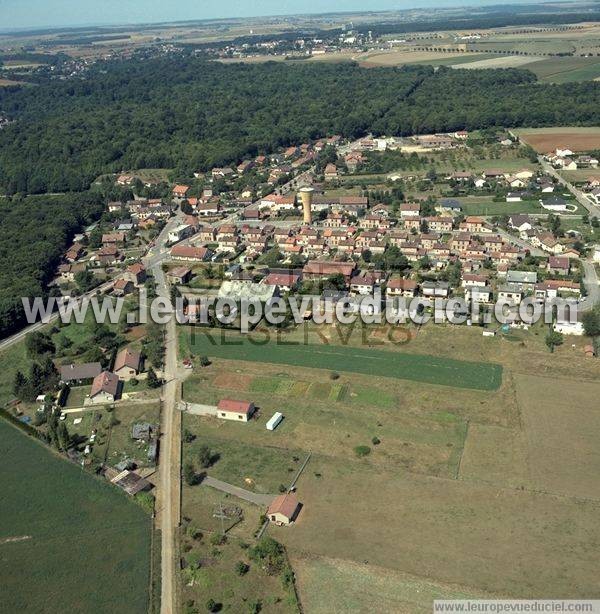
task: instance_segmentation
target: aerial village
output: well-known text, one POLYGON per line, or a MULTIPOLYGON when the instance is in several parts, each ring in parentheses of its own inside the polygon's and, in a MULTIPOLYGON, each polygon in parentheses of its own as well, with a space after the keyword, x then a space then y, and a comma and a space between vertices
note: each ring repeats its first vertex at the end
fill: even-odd
MULTIPOLYGON (((89 230, 84 247, 79 236, 66 254, 57 282, 75 285, 75 278, 92 274, 102 280, 112 279, 112 295, 129 296, 147 280, 143 257, 167 222, 165 269, 169 282, 190 298, 211 295, 268 297, 312 290, 335 292, 337 298, 371 295, 378 287, 384 296, 463 297, 486 305, 499 298, 518 303, 527 295, 541 301, 558 296, 584 298, 582 252, 593 261, 600 259, 600 251, 589 244, 599 220, 594 214, 600 193, 600 173, 594 173, 599 161, 587 155, 575 156, 570 150, 558 150, 520 168, 514 165, 525 159, 520 145, 506 133, 495 137, 497 142, 485 145, 487 151, 501 151, 479 171, 469 152, 470 136, 465 132, 400 139, 363 139, 348 144, 337 137, 285 149, 282 153, 243 160, 235 167, 214 168, 210 173, 195 173, 194 181, 173 185, 167 197, 108 202, 106 221, 89 230), (579 193, 589 204, 589 212, 557 178, 557 169, 589 169, 589 177, 579 193), (413 169, 385 173, 377 172, 380 159, 413 163, 413 169), (442 173, 435 166, 447 166, 451 155, 468 170, 442 173)), ((117 176, 116 184, 128 190, 137 180, 134 173, 117 176)), ((562 332, 582 334, 581 325, 567 325, 562 332)))
MULTIPOLYGON (((598 302, 597 295, 588 295, 585 282, 600 261, 600 248, 593 243, 600 181, 597 159, 564 149, 538 156, 507 132, 478 136, 462 132, 409 138, 365 138, 352 142, 334 137, 243 160, 236 167, 219 167, 178 182, 132 172, 106 178, 124 198, 108 202, 102 219, 75 238, 57 272, 55 283, 64 296, 109 295, 137 306, 139 289, 154 287, 151 269, 159 265, 175 297, 253 297, 265 302, 275 296, 312 293, 334 302, 369 296, 379 289, 383 299, 395 297, 445 299, 458 296, 486 307, 500 299, 516 307, 526 296, 542 302, 555 297, 576 298, 582 307, 598 302), (561 183, 561 170, 579 171, 577 187, 561 183)), ((116 408, 112 417, 101 412, 95 420, 76 418, 68 427, 80 433, 86 446, 74 453, 83 464, 97 462, 110 480, 132 494, 151 488, 156 465, 162 360, 161 336, 148 324, 122 323, 117 331, 93 329, 79 348, 59 330, 54 330, 61 365, 60 422, 86 407, 116 408), (117 427, 125 432, 108 442, 107 432, 117 427), (118 419, 119 407, 129 416, 127 420, 118 419)), ((222 399, 200 412, 216 419, 249 421, 255 414, 250 400, 222 399)), ((555 322, 556 333, 582 336, 582 323, 555 322)), ((497 335, 499 326, 469 321, 468 325, 481 326, 484 337, 497 335)), ((192 369, 192 359, 184 356, 181 369, 192 369)), ((274 430, 284 416, 273 415, 271 425, 274 430)), ((595 357, 596 347, 585 346, 585 355, 595 357)), ((513 326, 526 328, 515 313, 513 326)), ((45 411, 44 394, 39 394, 40 411, 45 411)), ((194 324, 191 302, 188 315, 194 324)))

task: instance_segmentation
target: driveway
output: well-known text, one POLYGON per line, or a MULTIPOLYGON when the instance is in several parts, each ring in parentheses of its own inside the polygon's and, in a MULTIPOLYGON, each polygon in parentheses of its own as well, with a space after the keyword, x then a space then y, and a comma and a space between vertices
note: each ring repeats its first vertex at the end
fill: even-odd
POLYGON ((268 495, 256 493, 235 486, 209 476, 207 476, 202 480, 201 485, 209 486, 216 489, 262 507, 268 507, 275 498, 275 495, 268 495))

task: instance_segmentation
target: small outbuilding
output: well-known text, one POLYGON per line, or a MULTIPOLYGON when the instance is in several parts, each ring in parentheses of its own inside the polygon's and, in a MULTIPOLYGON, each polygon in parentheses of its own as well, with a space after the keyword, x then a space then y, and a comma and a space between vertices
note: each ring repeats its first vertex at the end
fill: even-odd
POLYGON ((300 511, 301 505, 294 493, 286 493, 276 497, 268 508, 267 515, 269 520, 279 526, 292 524, 300 511))
POLYGON ((248 422, 255 410, 255 405, 251 402, 234 400, 232 399, 222 399, 217 406, 217 417, 229 420, 248 422))

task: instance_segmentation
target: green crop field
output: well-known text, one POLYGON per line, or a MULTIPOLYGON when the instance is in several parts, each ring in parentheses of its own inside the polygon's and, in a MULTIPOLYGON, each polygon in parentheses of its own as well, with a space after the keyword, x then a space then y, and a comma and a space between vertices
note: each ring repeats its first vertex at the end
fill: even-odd
POLYGON ((142 509, 117 490, 84 472, 77 466, 55 456, 41 444, 20 433, 17 429, 0 419, 0 451, 3 461, 0 467, 0 482, 3 486, 2 509, 0 516, 0 574, 3 583, 0 599, 0 612, 43 612, 47 614, 70 612, 88 612, 112 614, 118 612, 147 613, 148 598, 151 520, 142 509))
POLYGON ((554 57, 531 63, 522 67, 536 74, 541 81, 558 83, 591 80, 600 77, 600 58, 591 57, 587 58, 579 57, 554 57))
POLYGON ((449 358, 355 347, 290 343, 253 343, 250 338, 232 334, 221 335, 221 331, 210 331, 209 336, 200 330, 183 329, 180 340, 182 351, 211 358, 261 362, 303 367, 360 373, 370 375, 396 378, 477 390, 497 390, 502 382, 502 367, 498 364, 462 361, 449 358))
POLYGON ((506 215, 510 215, 518 213, 541 213, 542 211, 538 201, 526 201, 509 203, 505 202, 499 202, 476 200, 471 201, 467 199, 460 199, 462 210, 465 215, 482 215, 487 216, 506 215))

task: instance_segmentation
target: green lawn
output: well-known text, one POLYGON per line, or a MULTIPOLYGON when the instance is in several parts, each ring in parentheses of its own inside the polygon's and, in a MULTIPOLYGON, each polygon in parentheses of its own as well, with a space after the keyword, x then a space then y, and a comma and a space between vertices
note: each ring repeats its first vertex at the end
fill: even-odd
POLYGON ((13 345, 6 350, 0 353, 0 363, 2 367, 0 370, 0 405, 3 405, 15 398, 13 391, 14 378, 17 371, 20 370, 24 373, 28 373, 30 366, 30 360, 27 355, 26 350, 25 343, 22 341, 13 345))
POLYGON ((198 329, 182 329, 180 339, 183 354, 205 355, 214 358, 260 362, 357 373, 417 381, 448 386, 481 390, 496 390, 502 382, 502 365, 488 363, 476 363, 434 356, 396 352, 357 347, 271 342, 259 345, 252 343, 250 338, 217 330, 205 332, 198 329))
POLYGON ((547 82, 560 83, 590 80, 600 77, 600 58, 564 57, 561 58, 557 57, 543 60, 522 67, 535 73, 542 82, 547 82))
POLYGON ((494 202, 491 200, 463 199, 459 199, 461 204, 462 210, 465 215, 482 215, 486 216, 505 215, 510 215, 520 213, 539 213, 543 212, 538 201, 506 202, 494 202))
POLYGON ((79 408, 83 407, 87 396, 90 394, 91 388, 91 384, 86 386, 78 386, 70 388, 65 407, 68 408, 79 408))
POLYGON ((2 578, 2 596, 0 606, 2 612, 43 612, 47 614, 70 612, 88 612, 112 614, 122 612, 146 614, 148 605, 148 594, 151 521, 144 511, 119 491, 84 472, 77 466, 54 455, 41 444, 29 438, 0 419, 0 451, 3 461, 0 467, 0 482, 3 486, 2 509, 0 516, 0 574, 2 578), (9 538, 28 537, 20 541, 6 542, 9 538))
POLYGON ((291 450, 255 445, 233 439, 226 439, 214 435, 208 427, 200 428, 198 420, 191 416, 185 416, 185 426, 198 434, 197 439, 192 443, 184 445, 183 460, 195 462, 197 470, 201 470, 197 460, 200 447, 207 444, 218 458, 212 467, 206 470, 209 475, 255 492, 266 494, 277 494, 280 483, 288 486, 307 454, 301 450, 291 450))

